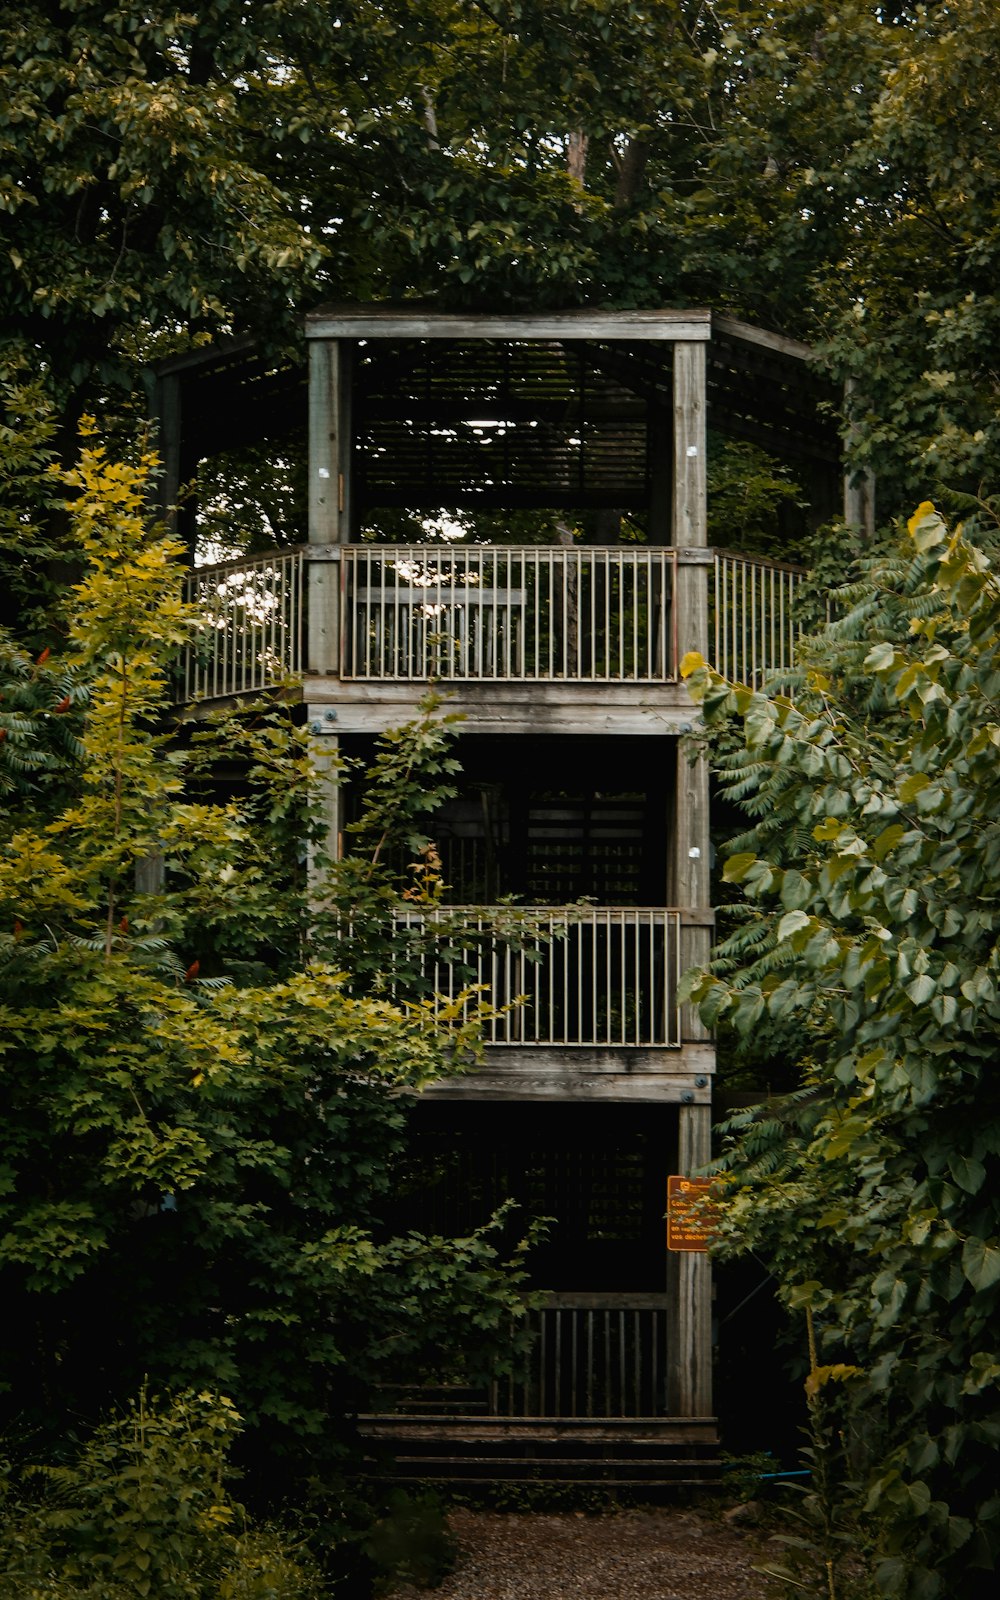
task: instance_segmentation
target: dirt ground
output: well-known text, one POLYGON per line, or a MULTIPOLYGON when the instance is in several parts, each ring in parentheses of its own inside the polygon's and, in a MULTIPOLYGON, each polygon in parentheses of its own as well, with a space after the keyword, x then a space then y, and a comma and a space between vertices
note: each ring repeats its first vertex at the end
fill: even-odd
POLYGON ((752 1570, 752 1563, 764 1559, 759 1530, 726 1521, 718 1512, 662 1507, 592 1515, 581 1513, 504 1513, 455 1509, 447 1518, 460 1550, 455 1571, 431 1594, 407 1586, 394 1589, 391 1600, 500 1600, 766 1600, 766 1580, 752 1570))

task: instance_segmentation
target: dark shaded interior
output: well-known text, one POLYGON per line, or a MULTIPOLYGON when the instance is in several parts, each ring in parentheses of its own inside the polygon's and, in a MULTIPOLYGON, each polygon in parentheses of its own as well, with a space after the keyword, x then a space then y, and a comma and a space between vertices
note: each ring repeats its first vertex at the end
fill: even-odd
MULTIPOLYGON (((623 736, 603 740, 578 736, 505 738, 462 735, 456 750, 463 769, 454 781, 459 793, 431 817, 427 826, 439 850, 450 903, 483 904, 511 894, 531 905, 559 905, 585 898, 606 906, 658 906, 667 903, 667 845, 677 741, 623 736)), ((344 737, 343 752, 367 764, 374 752, 373 741, 344 737)), ((353 783, 347 793, 347 821, 358 814, 360 783, 353 783)))
POLYGON ((676 1159, 676 1108, 664 1106, 593 1105, 536 1103, 438 1104, 423 1102, 414 1110, 412 1142, 388 1222, 395 1227, 431 1233, 463 1234, 485 1224, 505 1200, 518 1205, 502 1236, 512 1245, 532 1218, 549 1217, 546 1239, 530 1253, 531 1285, 561 1291, 662 1292, 666 1283, 665 1205, 666 1179, 676 1159))

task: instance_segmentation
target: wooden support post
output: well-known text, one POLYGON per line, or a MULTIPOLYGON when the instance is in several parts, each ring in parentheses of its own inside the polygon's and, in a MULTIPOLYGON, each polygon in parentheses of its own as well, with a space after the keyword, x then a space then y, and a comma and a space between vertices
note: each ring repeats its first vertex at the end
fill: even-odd
POLYGON ((155 481, 154 503, 156 511, 163 516, 170 533, 175 533, 177 528, 177 507, 181 477, 181 382, 178 373, 155 376, 150 386, 150 415, 156 429, 153 442, 161 463, 161 469, 155 481))
MULTIPOLYGON (((669 1252, 667 1268, 668 1307, 667 1400, 669 1414, 679 1417, 711 1416, 711 1270, 707 1255, 690 1252, 669 1252)), ((674 350, 674 475, 673 544, 681 551, 700 552, 707 546, 706 436, 706 365, 704 344, 678 343, 674 350)), ((671 899, 680 909, 707 909, 710 902, 709 861, 708 764, 702 755, 691 761, 682 744, 678 747, 670 870, 671 899)), ((708 565, 681 560, 677 569, 676 605, 678 661, 689 651, 708 654, 708 565)), ((706 1163, 710 1156, 711 1107, 703 1104, 682 1104, 679 1108, 678 1174, 688 1175, 706 1163)), ((681 969, 708 961, 711 935, 708 927, 682 925, 681 969)), ((693 1007, 682 1008, 682 1039, 704 1042, 709 1036, 693 1007)))
MULTIPOLYGON (((704 344, 683 342, 674 349, 674 484, 672 544, 679 550, 704 550, 707 544, 706 434, 706 369, 704 344)), ((678 663, 690 650, 708 655, 708 566, 681 561, 677 569, 675 607, 678 663)))
MULTIPOLYGON (((346 535, 349 432, 344 415, 341 346, 335 341, 321 340, 311 342, 309 357, 309 516, 308 533, 310 546, 328 547, 342 542, 346 535)), ((340 564, 328 560, 307 562, 307 671, 318 676, 339 674, 340 564)))
POLYGON ((681 342, 674 346, 674 513, 672 542, 677 546, 704 546, 707 542, 706 495, 706 365, 704 344, 681 342))
MULTIPOLYGON (((675 788, 674 824, 671 841, 670 902, 680 909, 707 911, 711 902, 710 873, 709 789, 708 762, 702 754, 691 760, 683 742, 678 743, 675 788)), ((682 916, 680 963, 682 971, 706 964, 710 955, 712 934, 710 926, 685 924, 682 916)), ((696 1042, 708 1040, 710 1035, 693 1006, 686 1005, 681 1008, 681 1040, 696 1042)))
POLYGON ((844 473, 844 519, 847 524, 862 530, 869 541, 875 534, 875 476, 869 469, 856 473, 844 473))
MULTIPOLYGON (((673 542, 679 549, 701 554, 707 544, 706 459, 706 363, 703 343, 677 343, 674 352, 674 485, 673 542)), ((678 749, 675 788, 674 822, 669 873, 669 899, 678 908, 707 909, 710 903, 709 864, 708 766, 703 756, 691 761, 682 744, 678 749)), ((692 650, 708 655, 708 567, 703 560, 680 561, 677 568, 675 600, 679 657, 692 650)), ((681 968, 701 963, 708 959, 711 934, 705 926, 682 929, 681 968)), ((709 1036, 692 1008, 683 1008, 682 1038, 702 1041, 709 1036)), ((692 725, 697 718, 692 704, 692 725)))
MULTIPOLYGON (((860 530, 870 539, 875 535, 875 475, 869 468, 856 471, 847 471, 844 475, 844 494, 843 511, 845 523, 860 530)), ((855 379, 847 379, 844 388, 844 409, 848 422, 847 445, 848 451, 857 429, 852 417, 857 405, 857 388, 855 379)))
MULTIPOLYGON (((695 1252, 672 1252, 668 1253, 667 1286, 669 1297, 667 1319, 667 1409, 671 1417, 711 1417, 712 1409, 711 1269, 708 1255, 695 1252)), ((689 1175, 710 1160, 711 1107, 700 1105, 681 1105, 679 1112, 678 1174, 689 1175)))
POLYGON ((324 720, 328 713, 324 708, 309 707, 309 726, 314 734, 311 744, 313 760, 319 777, 320 793, 324 825, 324 836, 318 848, 310 852, 308 870, 311 890, 317 889, 321 880, 320 854, 330 861, 337 861, 340 855, 342 820, 340 770, 340 741, 337 735, 323 730, 329 725, 324 720))

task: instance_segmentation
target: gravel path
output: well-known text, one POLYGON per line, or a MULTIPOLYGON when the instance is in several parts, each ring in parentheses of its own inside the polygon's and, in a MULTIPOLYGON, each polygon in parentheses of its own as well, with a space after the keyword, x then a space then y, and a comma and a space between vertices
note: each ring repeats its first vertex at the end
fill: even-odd
POLYGON ((708 1514, 685 1509, 655 1508, 597 1515, 481 1512, 456 1508, 448 1517, 460 1551, 456 1570, 430 1595, 407 1586, 394 1589, 391 1600, 486 1600, 765 1600, 765 1580, 750 1567, 760 1556, 752 1537, 708 1514))

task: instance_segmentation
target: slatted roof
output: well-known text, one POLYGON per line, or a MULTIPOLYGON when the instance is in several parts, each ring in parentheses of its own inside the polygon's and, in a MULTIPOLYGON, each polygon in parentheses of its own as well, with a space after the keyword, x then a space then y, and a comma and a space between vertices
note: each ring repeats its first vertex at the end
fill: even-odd
MULTIPOLYGON (((708 426, 723 434, 749 440, 809 472, 832 473, 841 457, 833 412, 836 395, 801 343, 705 310, 585 311, 485 315, 444 313, 411 305, 323 306, 305 320, 308 339, 345 339, 354 349, 352 473, 358 512, 378 506, 401 506, 417 511, 434 508, 602 507, 641 510, 650 504, 655 474, 670 470, 664 455, 672 402, 673 345, 680 340, 706 345, 708 426)), ((194 351, 158 364, 158 380, 180 380, 178 479, 190 478, 198 459, 241 445, 305 430, 306 378, 302 364, 265 360, 249 339, 209 350, 194 351)))
POLYGON ((646 400, 603 369, 589 344, 581 342, 487 340, 472 342, 410 341, 366 344, 355 366, 353 427, 355 446, 354 488, 360 506, 504 506, 617 506, 646 503, 650 474, 646 400))

